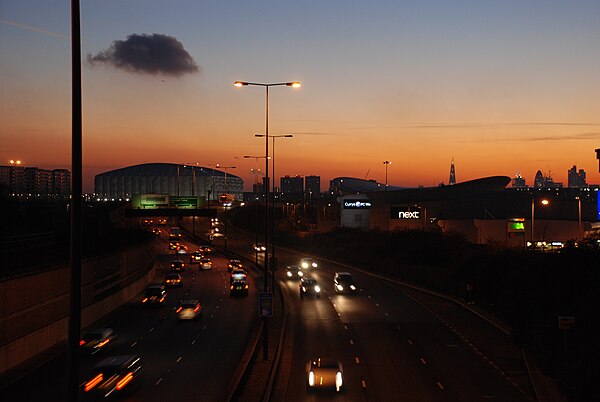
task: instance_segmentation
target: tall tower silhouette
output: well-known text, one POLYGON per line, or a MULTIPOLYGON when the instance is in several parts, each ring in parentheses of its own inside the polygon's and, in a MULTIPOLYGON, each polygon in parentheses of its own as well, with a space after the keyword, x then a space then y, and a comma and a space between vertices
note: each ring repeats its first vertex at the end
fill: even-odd
POLYGON ((452 185, 456 184, 456 176, 455 171, 454 158, 452 158, 451 163, 449 181, 449 185, 452 185))

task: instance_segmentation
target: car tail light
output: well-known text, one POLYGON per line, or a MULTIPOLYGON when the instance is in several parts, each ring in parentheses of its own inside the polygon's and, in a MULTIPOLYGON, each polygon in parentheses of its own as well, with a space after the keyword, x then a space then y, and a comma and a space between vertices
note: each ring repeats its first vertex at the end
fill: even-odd
POLYGON ((128 372, 126 376, 117 383, 116 388, 118 390, 120 390, 133 379, 133 374, 132 372, 128 372))
POLYGON ((94 347, 96 348, 100 348, 107 344, 110 340, 110 338, 107 339, 99 343, 94 347))
POLYGON ((86 393, 92 389, 103 380, 103 374, 101 373, 99 374, 91 380, 86 383, 84 389, 86 393))
POLYGON ((145 298, 141 301, 144 303, 148 301, 148 298, 145 298))
POLYGON ((198 312, 200 308, 198 307, 197 306, 194 310, 194 312, 198 312))
POLYGON ((82 346, 86 343, 85 340, 80 340, 80 341, 79 345, 82 346))
POLYGON ((179 313, 182 309, 182 307, 178 307, 176 310, 176 313, 179 313))
POLYGON ((310 387, 314 386, 315 382, 315 377, 313 371, 310 371, 308 377, 308 383, 310 387))
POLYGON ((248 284, 246 284, 245 287, 245 289, 248 289, 248 284))

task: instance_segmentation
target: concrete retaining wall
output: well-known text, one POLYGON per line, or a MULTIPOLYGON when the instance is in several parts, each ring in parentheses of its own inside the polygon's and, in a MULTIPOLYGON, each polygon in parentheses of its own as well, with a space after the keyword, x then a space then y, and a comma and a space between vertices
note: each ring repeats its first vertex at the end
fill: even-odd
MULTIPOLYGON (((61 266, 51 270, 0 282, 0 375, 9 370, 67 339, 69 296, 69 266, 61 266)), ((156 274, 152 241, 122 251, 88 259, 82 263, 82 328, 87 327, 130 300, 143 290, 156 274)))

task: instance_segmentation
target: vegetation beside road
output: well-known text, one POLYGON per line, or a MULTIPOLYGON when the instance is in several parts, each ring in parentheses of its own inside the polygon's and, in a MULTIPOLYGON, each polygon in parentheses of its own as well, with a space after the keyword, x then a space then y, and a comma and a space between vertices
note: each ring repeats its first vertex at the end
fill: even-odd
MULTIPOLYGON (((276 234, 277 244, 318 256, 342 262, 376 273, 385 275, 453 296, 466 302, 473 302, 511 326, 514 339, 534 356, 544 372, 556 379, 560 389, 572 401, 588 401, 597 399, 597 380, 600 376, 597 358, 600 354, 600 345, 595 339, 600 331, 600 317, 595 307, 595 296, 600 294, 600 252, 595 239, 588 239, 578 247, 571 243, 559 253, 541 253, 518 249, 511 249, 488 245, 480 246, 469 243, 460 234, 420 230, 396 231, 367 231, 345 228, 338 228, 326 233, 302 233, 279 229, 276 234), (559 329, 559 316, 575 317, 575 325, 570 329, 559 329)), ((250 231, 255 230, 254 208, 240 209, 230 216, 236 225, 250 231)))

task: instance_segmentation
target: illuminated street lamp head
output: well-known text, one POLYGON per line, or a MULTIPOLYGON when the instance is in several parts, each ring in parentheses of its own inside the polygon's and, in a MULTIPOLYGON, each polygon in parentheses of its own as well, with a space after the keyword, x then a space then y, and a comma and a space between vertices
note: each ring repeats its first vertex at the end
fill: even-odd
POLYGON ((298 88, 302 86, 300 82, 290 82, 286 83, 287 86, 291 86, 293 88, 298 88))
POLYGON ((541 200, 541 204, 544 205, 548 205, 549 203, 550 202, 546 199, 542 199, 544 200, 541 200))
POLYGON ((237 81, 235 83, 234 81, 234 86, 237 87, 247 86, 248 84, 247 82, 237 81))
POLYGON ((383 162, 383 164, 388 165, 392 163, 391 161, 387 161, 387 160, 383 162))

